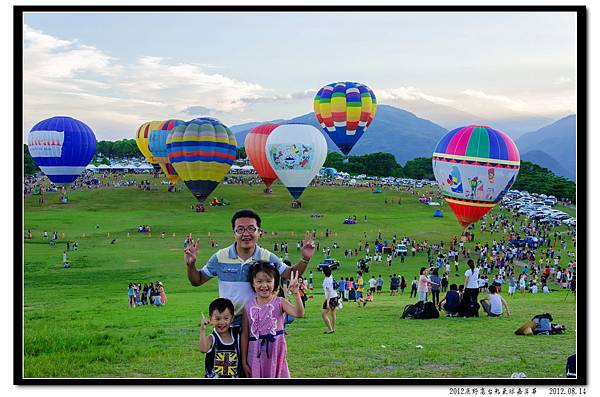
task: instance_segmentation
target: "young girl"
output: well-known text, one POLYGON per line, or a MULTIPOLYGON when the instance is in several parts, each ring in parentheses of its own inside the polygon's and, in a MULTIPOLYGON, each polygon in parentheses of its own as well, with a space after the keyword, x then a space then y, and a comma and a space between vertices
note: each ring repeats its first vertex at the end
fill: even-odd
POLYGON ((299 293, 298 274, 292 271, 288 290, 294 295, 295 304, 293 305, 275 294, 276 288, 279 284, 279 273, 274 265, 265 261, 255 261, 250 268, 251 286, 256 295, 244 306, 241 342, 242 362, 246 375, 253 378, 286 378, 290 377, 286 359, 287 347, 284 335, 284 321, 285 313, 295 317, 304 317, 304 307, 299 293))

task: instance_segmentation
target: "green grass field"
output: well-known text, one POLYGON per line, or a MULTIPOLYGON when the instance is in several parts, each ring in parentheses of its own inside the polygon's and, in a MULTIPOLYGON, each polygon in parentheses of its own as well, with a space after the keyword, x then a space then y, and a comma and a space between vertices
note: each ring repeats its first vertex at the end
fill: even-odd
MULTIPOLYGON (((69 205, 58 205, 58 194, 48 194, 49 204, 39 205, 37 196, 25 198, 25 231, 30 229, 34 238, 24 242, 24 378, 158 378, 191 378, 203 376, 204 358, 198 349, 198 319, 218 293, 216 279, 196 289, 188 283, 181 245, 187 232, 201 239, 198 267, 217 250, 210 247, 209 231, 223 248, 233 241, 230 223, 231 215, 240 208, 252 208, 261 214, 265 234, 259 244, 272 251, 274 242, 289 241, 290 258, 294 263, 300 258, 295 246, 307 229, 317 229, 321 248, 337 241, 341 248, 330 254, 343 264, 335 278, 355 276, 355 260, 344 260, 343 248, 356 247, 365 234, 372 243, 380 230, 384 239, 391 240, 393 234, 432 242, 449 241, 462 230, 446 204, 442 206, 445 218, 432 218, 435 208, 418 203, 414 196, 390 190, 375 195, 367 188, 311 187, 302 196, 303 209, 290 209, 291 198, 285 188, 277 183, 271 195, 262 194, 262 186, 219 185, 213 196, 226 197, 232 204, 224 207, 207 207, 207 213, 194 213, 189 207, 196 201, 188 191, 169 193, 157 182, 152 192, 126 187, 69 192, 69 205), (167 296, 166 306, 127 308, 127 287, 129 282, 147 283, 162 280, 167 296), (79 240, 79 250, 68 254, 72 269, 62 269, 62 254, 67 240, 79 240), (54 248, 41 238, 43 230, 59 232, 59 241, 54 248), (151 236, 136 232, 141 223, 153 226, 151 236), (345 217, 356 214, 357 225, 342 225, 345 217), (325 238, 322 234, 326 228, 334 229, 334 237, 325 238), (395 204, 384 204, 384 198, 395 198, 395 204), (310 218, 313 213, 324 214, 323 218, 310 218)), ((575 297, 559 293, 506 297, 511 311, 511 318, 445 318, 430 320, 401 320, 403 306, 416 300, 408 298, 409 286, 403 296, 389 297, 389 273, 400 273, 410 281, 427 261, 426 252, 401 263, 397 258, 390 269, 384 261, 371 267, 371 274, 384 276, 384 293, 363 309, 347 302, 339 313, 335 335, 323 335, 321 274, 314 269, 323 256, 319 250, 309 266, 315 274, 315 298, 307 301, 306 316, 288 326, 288 361, 292 377, 395 377, 399 378, 508 377, 514 372, 523 372, 531 377, 563 377, 566 358, 576 350, 575 297), (527 337, 514 335, 513 331, 535 314, 549 312, 568 329, 564 335, 527 337)), ((459 278, 452 273, 450 283, 462 284, 466 263, 461 259, 459 278)), ((492 241, 494 236, 476 231, 476 241, 492 241)))

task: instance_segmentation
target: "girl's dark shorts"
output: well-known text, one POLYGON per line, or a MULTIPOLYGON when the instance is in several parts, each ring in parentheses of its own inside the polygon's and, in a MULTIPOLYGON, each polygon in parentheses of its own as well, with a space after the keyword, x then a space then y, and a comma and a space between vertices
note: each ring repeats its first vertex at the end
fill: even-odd
MULTIPOLYGON (((329 306, 330 310, 336 309, 338 305, 338 297, 334 297, 336 298, 330 298, 329 301, 329 306)), ((323 305, 323 309, 327 309, 327 301, 324 301, 323 305)))

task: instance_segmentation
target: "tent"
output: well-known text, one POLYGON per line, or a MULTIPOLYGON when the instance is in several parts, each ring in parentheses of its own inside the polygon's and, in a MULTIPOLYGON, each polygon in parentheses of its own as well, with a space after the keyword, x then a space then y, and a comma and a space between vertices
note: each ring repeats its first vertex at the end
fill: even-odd
POLYGON ((378 188, 374 190, 373 189, 373 193, 382 193, 382 190, 378 188))
POLYGON ((433 215, 433 217, 443 217, 443 215, 440 209, 437 209, 433 215))

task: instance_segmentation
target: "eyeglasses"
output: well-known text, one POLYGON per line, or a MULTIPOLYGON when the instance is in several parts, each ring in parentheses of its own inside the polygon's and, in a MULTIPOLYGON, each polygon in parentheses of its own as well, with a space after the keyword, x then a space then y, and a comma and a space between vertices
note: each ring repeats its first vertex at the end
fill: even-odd
POLYGON ((250 233, 250 234, 254 233, 258 230, 257 227, 251 225, 251 226, 246 227, 240 226, 234 229, 234 232, 237 234, 241 235, 246 232, 250 233))

